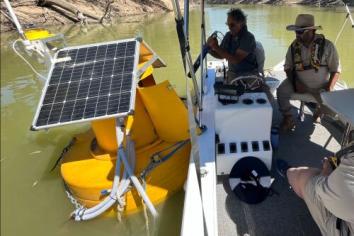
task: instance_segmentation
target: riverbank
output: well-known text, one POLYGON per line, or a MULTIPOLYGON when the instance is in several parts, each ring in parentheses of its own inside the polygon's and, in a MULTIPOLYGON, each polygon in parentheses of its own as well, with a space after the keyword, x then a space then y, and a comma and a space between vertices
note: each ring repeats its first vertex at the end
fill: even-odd
MULTIPOLYGON (((25 26, 33 24, 39 27, 44 26, 56 25, 63 24, 61 25, 76 23, 88 24, 93 23, 108 23, 122 17, 172 11, 172 4, 170 0, 86 0, 15 0, 10 2, 21 24, 25 26)), ((10 17, 3 1, 1 3, 1 32, 7 32, 15 29, 14 25, 10 17)))
MULTIPOLYGON (((11 4, 19 20, 24 26, 33 24, 39 27, 44 26, 73 24, 74 23, 88 24, 95 23, 110 23, 115 20, 123 17, 130 16, 150 14, 173 11, 171 0, 80 0, 12 0, 11 4)), ((209 4, 260 4, 287 5, 300 4, 305 5, 326 7, 331 6, 343 6, 342 0, 205 0, 209 4)), ((3 1, 1 3, 1 32, 13 31, 15 27, 10 17, 3 1)), ((197 5, 200 0, 190 0, 192 5, 197 5)), ((353 7, 354 0, 350 0, 346 2, 353 7)), ((183 6, 183 0, 179 0, 182 8, 183 6)))

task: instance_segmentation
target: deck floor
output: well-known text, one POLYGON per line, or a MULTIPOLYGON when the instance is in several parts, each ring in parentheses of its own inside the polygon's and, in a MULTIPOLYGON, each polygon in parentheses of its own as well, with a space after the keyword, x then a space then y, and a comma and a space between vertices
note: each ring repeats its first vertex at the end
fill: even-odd
MULTIPOLYGON (((218 229, 219 235, 247 235, 254 236, 258 235, 267 236, 293 236, 301 235, 312 236, 321 235, 319 230, 312 219, 310 214, 307 209, 305 203, 299 198, 295 194, 289 187, 286 181, 276 172, 273 164, 272 173, 275 180, 272 187, 276 194, 270 196, 262 203, 255 205, 249 205, 238 200, 231 190, 226 177, 219 177, 216 189, 217 193, 218 229)), ((288 134, 281 134, 280 137, 279 149, 273 153, 273 163, 276 157, 286 160, 292 166, 302 166, 321 167, 321 161, 323 157, 329 156, 334 152, 338 151, 340 147, 339 143, 341 132, 341 126, 330 118, 323 119, 320 125, 312 123, 312 112, 307 108, 305 108, 305 122, 297 121, 297 125, 296 130, 288 134)))

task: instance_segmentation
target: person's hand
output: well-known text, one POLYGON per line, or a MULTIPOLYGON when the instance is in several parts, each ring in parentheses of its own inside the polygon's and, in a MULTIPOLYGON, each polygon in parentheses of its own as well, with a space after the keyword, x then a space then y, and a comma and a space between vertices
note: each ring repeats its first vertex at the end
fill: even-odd
POLYGON ((212 36, 210 36, 207 40, 207 44, 210 48, 214 50, 214 49, 218 47, 218 42, 216 38, 212 36))
POLYGON ((296 80, 295 84, 296 88, 296 92, 299 93, 305 93, 307 89, 306 88, 306 87, 303 83, 298 80, 296 80))
POLYGON ((329 91, 327 92, 333 91, 334 84, 330 83, 329 81, 328 84, 326 87, 326 91, 329 91))
POLYGON ((322 162, 323 164, 322 163, 322 168, 321 175, 325 176, 329 176, 332 172, 333 170, 329 160, 327 157, 325 157, 322 162))

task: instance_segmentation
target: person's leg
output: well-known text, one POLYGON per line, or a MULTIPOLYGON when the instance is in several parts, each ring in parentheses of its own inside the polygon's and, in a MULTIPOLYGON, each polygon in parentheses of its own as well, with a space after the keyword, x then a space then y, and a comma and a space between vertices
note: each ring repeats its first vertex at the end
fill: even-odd
POLYGON ((317 168, 303 167, 299 167, 295 168, 291 168, 287 170, 287 175, 288 181, 294 191, 299 197, 303 199, 303 193, 306 185, 309 180, 313 177, 320 174, 321 170, 317 168))
POLYGON ((289 79, 285 79, 278 88, 277 91, 277 98, 279 106, 279 109, 283 116, 283 120, 280 126, 280 131, 285 132, 291 130, 295 125, 295 123, 292 117, 291 109, 292 107, 290 103, 290 98, 294 91, 293 85, 289 79))
POLYGON ((266 93, 268 99, 270 103, 274 110, 275 108, 275 100, 272 93, 271 94, 270 87, 265 83, 266 82, 262 83, 261 88, 264 93, 266 93))
POLYGON ((325 208, 323 202, 316 193, 316 187, 325 181, 326 176, 330 175, 332 170, 329 161, 325 158, 323 162, 322 170, 315 168, 303 167, 295 168, 291 168, 287 171, 287 175, 289 183, 297 195, 304 200, 310 212, 312 217, 318 226, 323 236, 324 235, 339 236, 339 232, 336 228, 336 224, 337 218, 325 208))
POLYGON ((272 93, 271 92, 270 88, 266 83, 262 83, 261 88, 262 90, 266 95, 272 107, 272 126, 278 126, 279 124, 278 115, 277 117, 276 110, 276 106, 274 97, 272 93))
POLYGON ((335 113, 329 109, 329 108, 324 105, 320 93, 321 95, 321 91, 322 90, 318 89, 314 91, 309 91, 309 92, 315 99, 317 103, 317 105, 315 110, 313 113, 313 118, 315 122, 319 122, 323 115, 325 114, 331 116, 335 116, 335 113))
POLYGON ((336 226, 337 221, 337 217, 327 210, 324 205, 320 197, 316 193, 316 187, 324 176, 322 175, 317 175, 310 178, 305 185, 303 189, 302 195, 312 217, 320 230, 322 235, 341 236, 340 232, 336 226))

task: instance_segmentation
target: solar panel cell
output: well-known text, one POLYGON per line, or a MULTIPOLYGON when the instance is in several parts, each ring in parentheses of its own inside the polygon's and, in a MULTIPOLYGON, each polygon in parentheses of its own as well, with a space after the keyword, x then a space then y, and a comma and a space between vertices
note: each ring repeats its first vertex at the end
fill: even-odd
POLYGON ((66 101, 69 102, 67 101, 72 101, 76 100, 76 99, 78 92, 79 86, 79 82, 71 82, 68 89, 66 97, 66 101))
POLYGON ((48 120, 48 124, 52 124, 56 123, 60 120, 60 116, 63 108, 64 103, 55 103, 54 105, 53 103, 52 109, 50 113, 49 119, 48 120))
POLYGON ((71 118, 75 104, 75 101, 68 101, 70 102, 65 102, 62 113, 60 120, 60 122, 66 122, 71 121, 71 118))
POLYGON ((108 97, 109 99, 108 95, 106 96, 100 96, 98 99, 96 110, 95 116, 101 116, 106 115, 107 111, 108 101, 108 97))
POLYGON ((87 99, 86 104, 84 115, 84 118, 90 118, 94 117, 95 113, 96 106, 98 98, 99 97, 95 97, 87 99))

